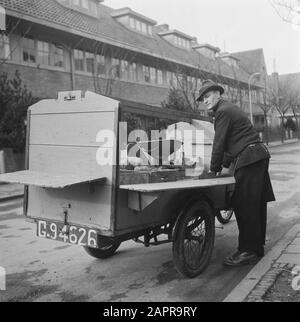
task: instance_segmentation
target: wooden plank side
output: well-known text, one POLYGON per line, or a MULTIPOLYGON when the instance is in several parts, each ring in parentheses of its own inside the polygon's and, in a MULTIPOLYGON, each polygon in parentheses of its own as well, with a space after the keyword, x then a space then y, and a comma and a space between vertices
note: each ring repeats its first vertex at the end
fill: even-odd
POLYGON ((111 111, 116 112, 119 105, 119 101, 114 100, 107 97, 90 92, 86 92, 85 97, 79 100, 61 101, 53 99, 47 100, 42 100, 35 104, 30 107, 31 113, 33 115, 38 114, 74 113, 92 112, 107 111, 111 111))
POLYGON ((190 189, 194 188, 209 187, 223 185, 234 184, 235 182, 234 177, 228 177, 226 178, 203 179, 193 180, 185 180, 173 182, 151 183, 147 184, 129 185, 120 185, 120 189, 124 190, 144 192, 168 191, 175 190, 190 189))
POLYGON ((111 204, 108 202, 111 198, 111 187, 103 185, 96 185, 95 190, 91 192, 88 184, 74 186, 60 190, 56 189, 47 189, 31 186, 29 188, 28 211, 28 216, 35 219, 37 218, 62 222, 64 221, 64 210, 68 210, 68 223, 87 226, 87 227, 103 229, 109 230, 110 224, 111 204))
POLYGON ((133 113, 134 114, 148 116, 152 117, 154 116, 161 119, 165 119, 172 120, 176 122, 184 122, 191 123, 193 119, 207 121, 211 118, 202 116, 198 113, 194 113, 179 111, 171 109, 148 105, 137 102, 127 101, 120 98, 121 105, 120 103, 121 112, 133 113))
MULTIPOLYGON (((101 131, 107 131, 106 133, 102 132, 105 137, 109 135, 110 132, 113 137, 114 135, 114 122, 115 112, 99 112, 97 113, 83 113, 55 114, 32 115, 31 120, 30 144, 59 145, 88 146, 99 146, 104 144, 96 141, 97 134, 101 131)), ((113 139, 108 139, 107 144, 112 145, 113 139)))
POLYGON ((32 185, 47 188, 54 188, 61 189, 70 186, 78 184, 96 182, 100 183, 100 182, 104 183, 106 180, 102 177, 86 177, 79 173, 75 174, 64 174, 58 175, 34 171, 27 170, 23 171, 19 171, 11 173, 0 175, 0 182, 4 182, 21 184, 26 185, 32 185))
POLYGON ((118 197, 117 210, 116 227, 116 231, 120 233, 124 230, 128 229, 131 231, 135 231, 144 228, 148 227, 152 227, 156 224, 161 223, 161 224, 169 222, 171 208, 166 208, 167 204, 173 200, 175 193, 174 191, 161 192, 158 199, 157 199, 152 203, 147 208, 142 211, 134 211, 128 207, 128 203, 129 191, 123 190, 119 190, 118 197))
MULTIPOLYGON (((57 175, 62 174, 70 175, 79 174, 84 177, 103 177, 107 178, 106 184, 111 185, 112 183, 113 165, 108 165, 100 166, 97 162, 96 155, 99 148, 94 147, 50 146, 31 145, 29 153, 30 164, 29 165, 29 170, 33 171, 44 172, 57 175)), ((115 151, 112 149, 108 149, 111 153, 114 164, 116 160, 115 151)))

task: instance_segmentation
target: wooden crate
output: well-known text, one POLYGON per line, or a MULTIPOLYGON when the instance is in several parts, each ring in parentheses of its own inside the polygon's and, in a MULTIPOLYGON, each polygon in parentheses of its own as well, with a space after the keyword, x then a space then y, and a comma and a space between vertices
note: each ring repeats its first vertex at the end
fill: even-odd
POLYGON ((142 171, 126 170, 121 169, 120 174, 119 181, 120 185, 137 184, 150 183, 169 182, 181 180, 185 178, 185 169, 171 169, 142 171))

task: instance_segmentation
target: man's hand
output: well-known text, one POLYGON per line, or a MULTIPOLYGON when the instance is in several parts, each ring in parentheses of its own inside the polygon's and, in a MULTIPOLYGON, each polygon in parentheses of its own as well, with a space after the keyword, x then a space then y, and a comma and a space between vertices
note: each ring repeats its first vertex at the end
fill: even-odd
POLYGON ((210 172, 203 171, 203 172, 199 177, 199 179, 207 179, 214 178, 216 177, 216 173, 214 172, 208 171, 210 172))
POLYGON ((229 168, 223 168, 220 174, 221 175, 229 175, 230 173, 230 172, 229 168))

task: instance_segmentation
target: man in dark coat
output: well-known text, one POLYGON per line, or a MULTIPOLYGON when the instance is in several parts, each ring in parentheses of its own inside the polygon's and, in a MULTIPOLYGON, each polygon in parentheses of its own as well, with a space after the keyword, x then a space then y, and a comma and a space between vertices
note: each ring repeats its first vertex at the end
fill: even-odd
POLYGON ((227 257, 224 261, 224 265, 233 266, 255 263, 260 257, 264 256, 264 248, 266 235, 267 215, 267 202, 276 200, 275 199, 268 171, 270 155, 267 148, 261 141, 259 136, 245 113, 238 107, 227 101, 222 98, 224 91, 223 87, 211 81, 206 81, 200 91, 198 101, 202 101, 208 110, 209 115, 214 116, 215 135, 211 159, 211 164, 210 171, 211 175, 228 174, 230 165, 233 161, 234 167, 234 176, 236 181, 235 190, 232 199, 232 204, 237 221, 239 231, 238 250, 231 256, 227 257))

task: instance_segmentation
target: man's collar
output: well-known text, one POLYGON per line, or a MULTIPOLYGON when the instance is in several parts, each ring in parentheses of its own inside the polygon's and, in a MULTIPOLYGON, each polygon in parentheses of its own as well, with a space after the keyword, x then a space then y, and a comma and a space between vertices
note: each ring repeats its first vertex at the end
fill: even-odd
POLYGON ((224 100, 225 99, 221 98, 219 100, 213 108, 212 107, 213 112, 216 112, 218 109, 220 105, 220 104, 224 102, 224 100))

